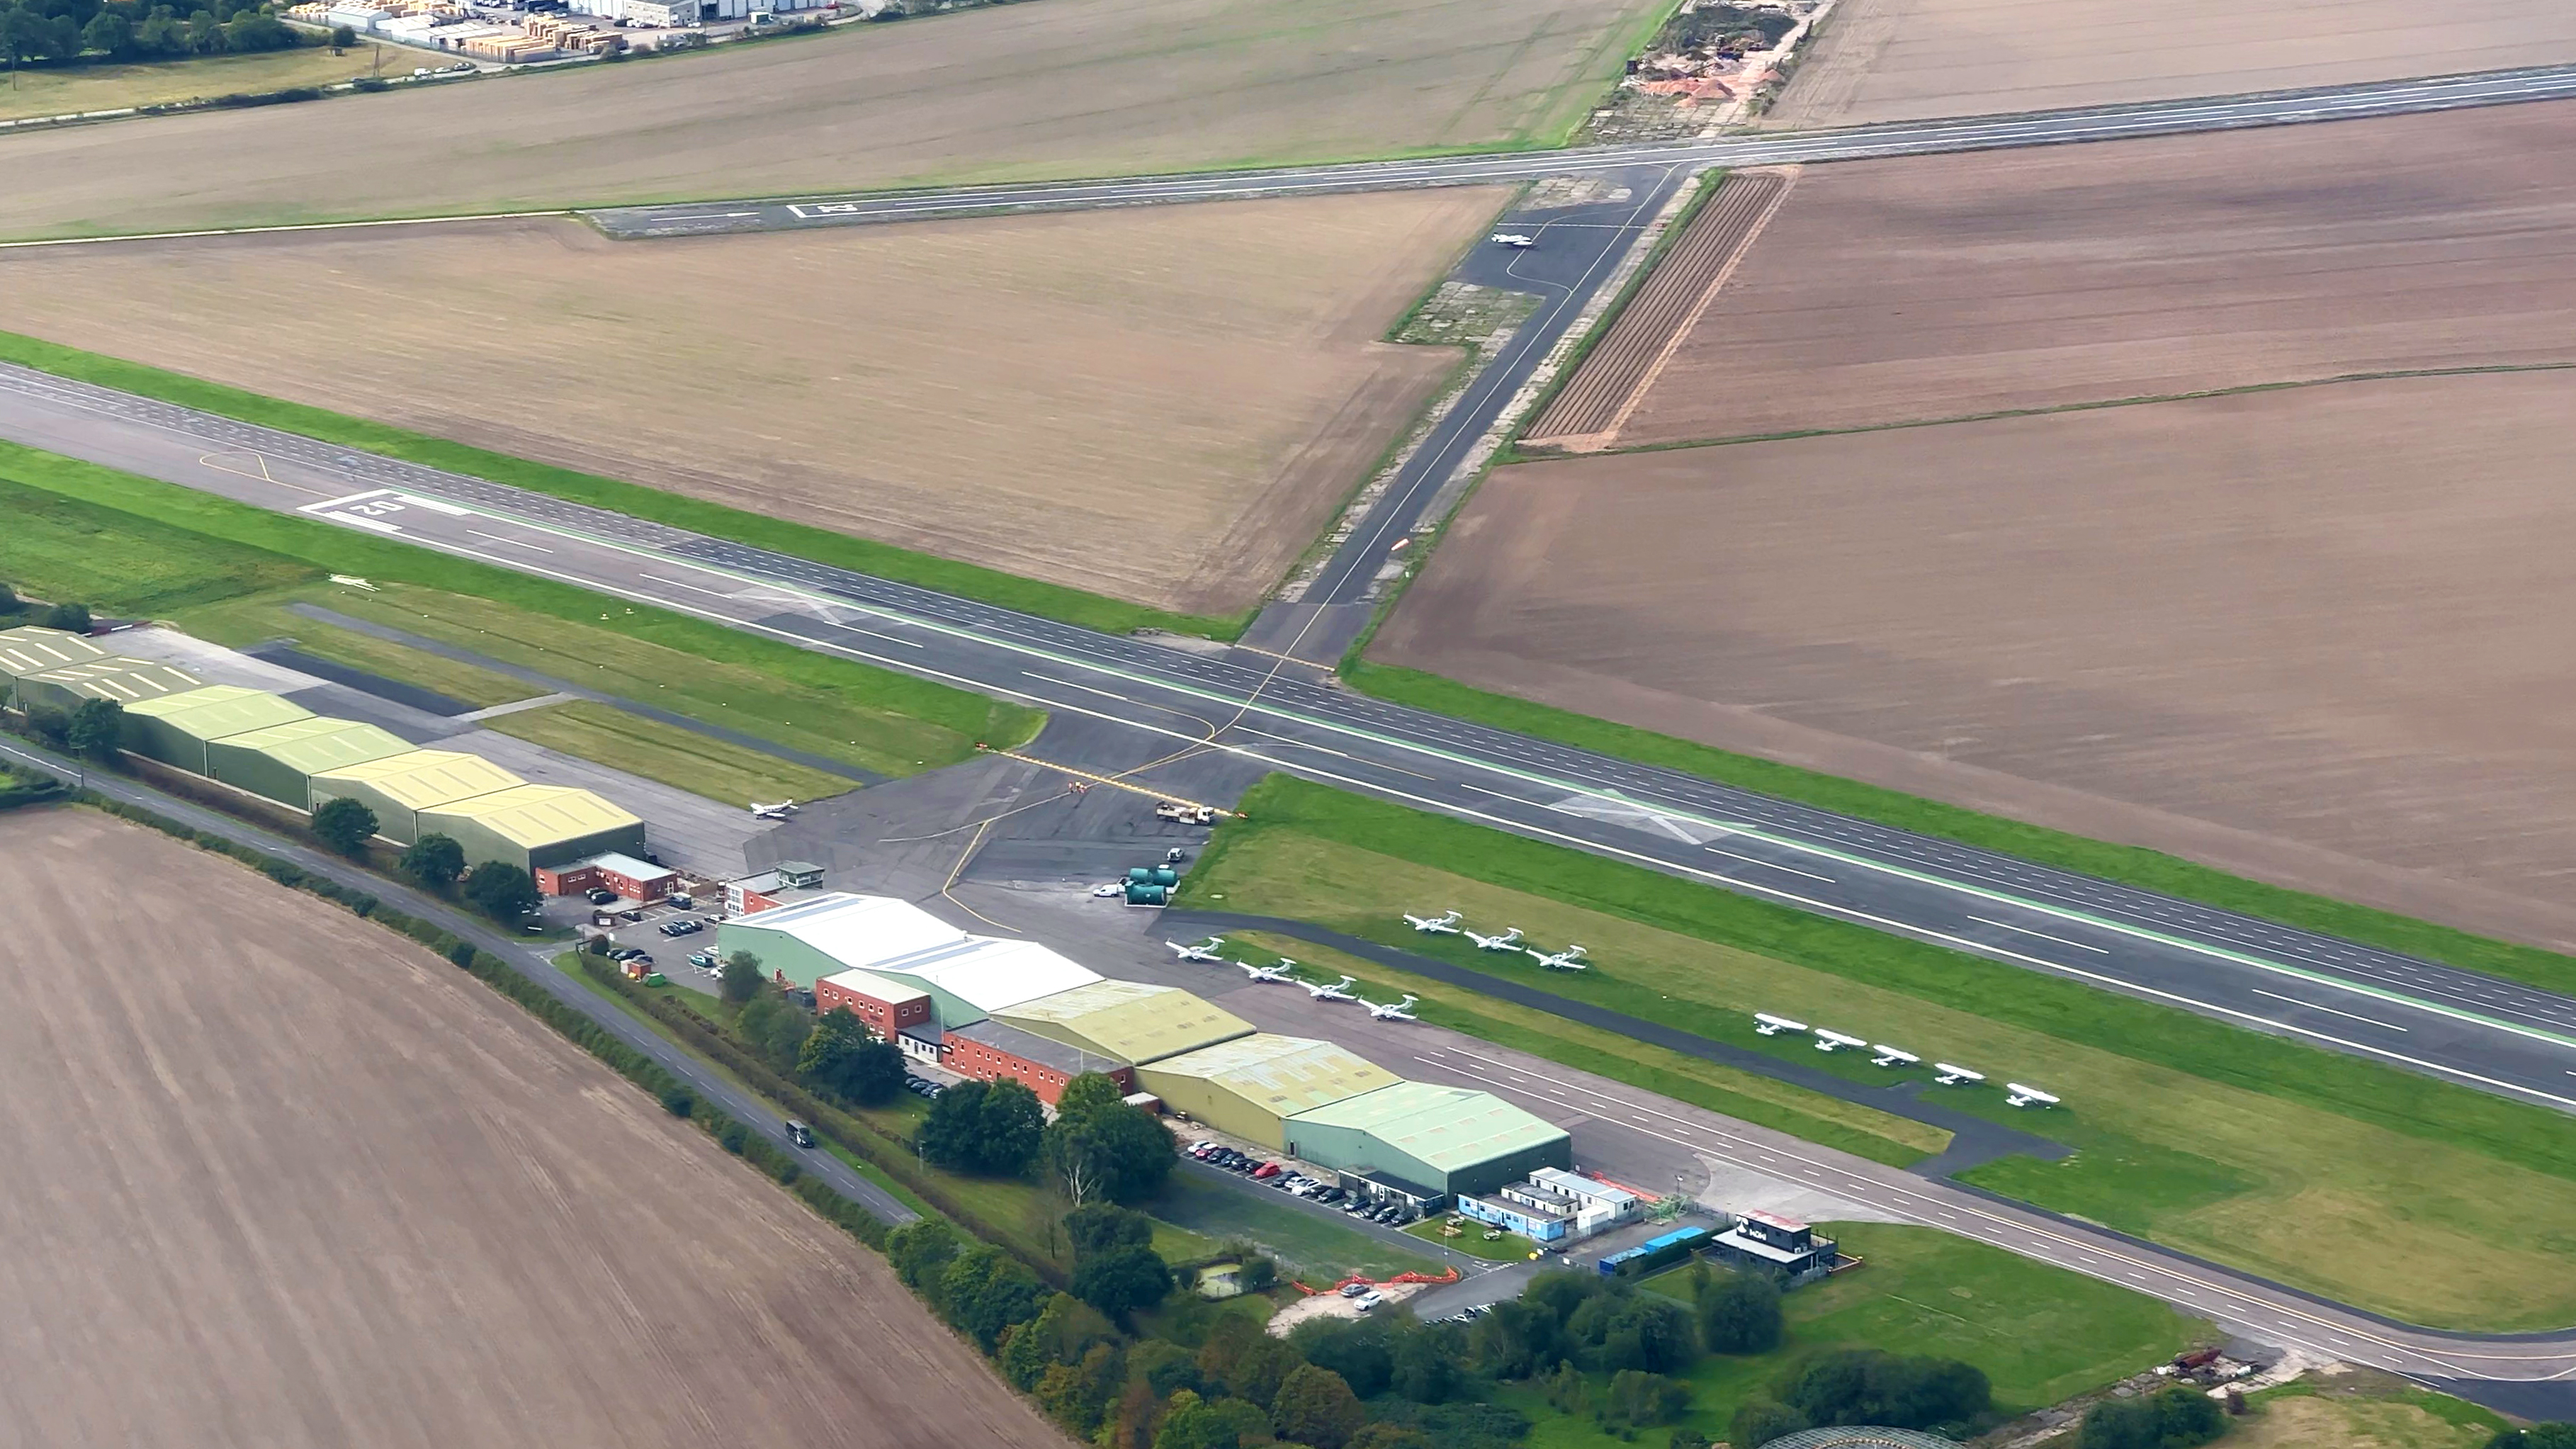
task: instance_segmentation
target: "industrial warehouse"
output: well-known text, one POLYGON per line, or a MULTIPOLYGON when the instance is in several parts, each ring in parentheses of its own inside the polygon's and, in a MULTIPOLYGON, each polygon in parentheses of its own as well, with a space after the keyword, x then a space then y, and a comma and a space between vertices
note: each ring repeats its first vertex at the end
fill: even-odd
POLYGON ((1365 1183, 1370 1192, 1422 1205, 1463 1193, 1486 1193, 1572 1161, 1568 1133, 1486 1092, 1410 1082, 1334 1043, 1269 1033, 1186 990, 1105 978, 1041 945, 968 934, 901 899, 824 892, 720 923, 721 953, 750 952, 781 983, 813 990, 818 1011, 846 1008, 915 1058, 971 1078, 1020 1080, 1051 1104, 1075 1074, 1101 1072, 1181 1117, 1365 1183))
POLYGON ((530 869, 645 848, 644 821, 588 790, 534 784, 476 755, 418 748, 376 725, 320 716, 274 693, 231 685, 211 685, 173 664, 115 655, 77 634, 31 626, 0 630, 0 697, 19 712, 72 711, 93 699, 118 705, 122 750, 305 813, 335 798, 356 798, 375 814, 379 837, 401 846, 433 833, 456 839, 472 862, 498 861, 530 869))

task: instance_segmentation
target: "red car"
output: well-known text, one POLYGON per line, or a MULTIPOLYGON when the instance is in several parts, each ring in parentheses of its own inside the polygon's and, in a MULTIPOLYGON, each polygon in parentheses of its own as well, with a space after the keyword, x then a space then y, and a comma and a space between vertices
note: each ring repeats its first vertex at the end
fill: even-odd
POLYGON ((1256 1169, 1251 1175, 1256 1180, 1266 1179, 1279 1175, 1283 1169, 1275 1162, 1265 1162, 1256 1169))

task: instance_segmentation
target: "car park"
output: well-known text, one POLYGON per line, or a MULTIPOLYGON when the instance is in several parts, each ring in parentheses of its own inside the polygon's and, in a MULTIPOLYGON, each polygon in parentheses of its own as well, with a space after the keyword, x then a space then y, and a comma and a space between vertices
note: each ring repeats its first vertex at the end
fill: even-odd
POLYGON ((667 937, 675 937, 697 933, 704 930, 704 923, 689 917, 662 922, 657 928, 659 932, 667 937))

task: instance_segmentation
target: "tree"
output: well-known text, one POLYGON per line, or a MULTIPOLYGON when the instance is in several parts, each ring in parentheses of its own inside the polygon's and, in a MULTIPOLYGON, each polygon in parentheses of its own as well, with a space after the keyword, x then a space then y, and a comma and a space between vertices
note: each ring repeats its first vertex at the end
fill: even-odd
POLYGON ((1097 1197, 1130 1204, 1158 1193, 1177 1160, 1177 1147, 1172 1135, 1153 1114, 1127 1105, 1115 1081, 1101 1073, 1083 1073, 1072 1079, 1058 1099, 1056 1120, 1045 1128, 1039 1157, 1049 1176, 1078 1204, 1097 1197))
POLYGON ((1776 1439, 1805 1430, 1811 1426, 1806 1417, 1796 1409, 1772 1400, 1756 1398, 1742 1405, 1733 1417, 1730 1426, 1730 1443, 1737 1449, 1755 1449, 1776 1439))
POLYGON ((1153 1441, 1153 1449, 1239 1449, 1247 1443, 1258 1443, 1268 1432, 1268 1419, 1259 1407, 1237 1398, 1202 1400, 1198 1394, 1185 1390, 1174 1395, 1153 1441))
POLYGON ((1032 1387, 1049 1367, 1078 1364, 1093 1345, 1115 1341, 1115 1330, 1104 1317, 1069 1294, 1049 1294, 1036 1317, 1012 1330, 998 1356, 998 1364, 1011 1384, 1024 1390, 1032 1387))
POLYGON ((771 1067, 782 1072, 792 1071, 799 1061, 802 1047, 814 1025, 813 1016, 782 992, 765 992, 744 1005, 735 1022, 741 1034, 771 1067))
POLYGON ((406 848, 398 863, 401 871, 423 885, 442 892, 453 886, 465 870, 464 852, 460 844, 444 834, 432 833, 421 836, 406 848))
POLYGON ((992 1176, 1015 1177, 1024 1174, 1037 1154, 1043 1123, 1043 1110, 1032 1092, 1022 1083, 1007 1079, 995 1082, 964 1082, 938 1095, 918 1134, 922 1154, 955 1169, 992 1176))
POLYGON ((1125 1382, 1125 1357, 1114 1344, 1093 1344, 1076 1364, 1051 1364, 1034 1388, 1034 1395, 1043 1410, 1054 1420, 1085 1439, 1096 1432, 1125 1382))
POLYGON ((13 616, 25 611, 25 604, 12 587, 4 582, 0 582, 0 616, 13 616))
POLYGON ((469 901, 492 918, 507 923, 516 923, 538 907, 542 899, 531 874, 526 868, 502 861, 486 861, 472 868, 463 878, 463 891, 469 901))
POLYGON ((1442 1404, 1456 1395, 1464 1384, 1462 1335, 1453 1325, 1420 1323, 1406 1318, 1391 1329, 1391 1390, 1404 1399, 1420 1404, 1442 1404))
POLYGON ((1614 1431, 1675 1422, 1688 1408, 1692 1395, 1690 1385, 1662 1375, 1624 1369, 1614 1374, 1607 1385, 1600 1413, 1601 1424, 1614 1431))
POLYGON ((1063 1222, 1077 1262, 1095 1254, 1131 1247, 1150 1247, 1153 1229, 1152 1219, 1142 1213, 1108 1204, 1093 1203, 1078 1207, 1064 1217, 1063 1222))
POLYGON ((988 1354, 993 1352, 1004 1330, 1037 1317, 1044 1291, 1032 1272, 995 1246, 978 1244, 957 1254, 941 1273, 938 1298, 949 1322, 971 1335, 988 1354))
POLYGON ((864 1105, 882 1105, 899 1093, 907 1073, 901 1051, 890 1042, 879 1040, 848 1008, 838 1007, 823 1014, 802 1044, 795 1068, 798 1079, 864 1105))
POLYGON ((2576 1424, 2557 1422, 2535 1423, 2523 1429, 2509 1429, 2498 1432, 2488 1443, 2487 1449, 2576 1449, 2576 1424))
POLYGON ((224 47, 228 52, 247 53, 290 49, 298 44, 296 32, 272 15, 253 9, 239 12, 223 27, 224 47))
POLYGON ((352 797, 334 797, 313 812, 310 824, 315 837, 343 855, 359 855, 367 842, 377 833, 379 822, 375 813, 361 801, 352 797))
POLYGON ((1134 1311, 1156 1305, 1171 1292, 1172 1280, 1168 1267, 1150 1247, 1126 1245, 1080 1257, 1069 1285, 1074 1295, 1104 1315, 1123 1322, 1134 1311))
POLYGON ((1611 1372, 1627 1369, 1669 1374, 1687 1367, 1698 1353, 1688 1310, 1661 1295, 1625 1291, 1585 1300, 1567 1320, 1566 1333, 1582 1348, 1594 1367, 1611 1372))
MULTIPOLYGON (((42 620, 43 627, 86 636, 91 631, 95 623, 90 611, 85 605, 72 602, 52 604, 42 620)), ((32 12, 20 10, 11 12, 9 19, 13 21, 20 16, 30 16, 32 12)))
POLYGON ((114 761, 122 745, 122 706, 113 699, 86 699, 71 712, 63 726, 62 735, 64 746, 80 756, 102 761, 114 761))
POLYGON ((1131 1375, 1148 1384, 1156 1398, 1165 1398, 1183 1388, 1198 1390, 1202 1384, 1193 1353, 1182 1346, 1160 1339, 1148 1339, 1136 1345, 1130 1352, 1128 1358, 1131 1375))
MULTIPOLYGON (((2190 1449, 2223 1436, 2227 1427, 2224 1411, 2204 1391, 2174 1383, 2145 1398, 2103 1400, 2087 1413, 2080 1430, 2080 1449, 2190 1449)), ((2571 1438, 2569 1449, 2576 1449, 2576 1438, 2571 1438)), ((2545 1443, 2529 1449, 2550 1449, 2545 1443)))
POLYGON ((1525 1298, 1500 1302, 1476 1322, 1470 1341, 1471 1359, 1479 1371, 1496 1378, 1510 1380, 1525 1379, 1570 1356, 1572 1350, 1557 1319, 1543 1307, 1533 1305, 1525 1298))
POLYGON ((1961 1361, 1897 1355, 1874 1349, 1849 1349, 1823 1354, 1805 1364, 1782 1386, 1781 1399, 1816 1425, 1867 1424, 1919 1429, 1969 1420, 1990 1407, 1990 1387, 1983 1372, 1961 1361))
POLYGON ((1349 1442, 1347 1449, 1432 1449, 1431 1441, 1418 1430, 1408 1426, 1382 1422, 1366 1424, 1349 1442))
POLYGON ((1265 1407, 1271 1403, 1287 1376, 1304 1361, 1286 1341, 1269 1336, 1258 1323, 1243 1315, 1228 1315, 1217 1322, 1199 1351, 1197 1367, 1208 1388, 1222 1388, 1229 1396, 1265 1407))
POLYGON ((765 983, 760 960, 756 955, 748 951, 738 950, 724 958, 719 981, 720 995, 725 1002, 739 1005, 752 999, 765 983))
POLYGON ((1777 1346, 1783 1334, 1781 1295, 1776 1282, 1768 1274, 1727 1272, 1703 1280, 1695 1296, 1695 1312, 1702 1346, 1712 1352, 1728 1354, 1760 1354, 1777 1346))
POLYGON ((131 24, 126 16, 113 9, 103 8, 87 22, 82 34, 83 44, 87 49, 102 52, 116 61, 130 58, 134 50, 134 38, 131 24))
POLYGON ((934 1308, 943 1306, 936 1295, 944 1274, 960 1250, 960 1241, 954 1227, 943 1221, 927 1218, 890 1232, 887 1241, 887 1259, 905 1284, 928 1299, 934 1308))
POLYGON ((1338 1373, 1309 1363, 1292 1371, 1282 1383, 1271 1409, 1271 1424, 1279 1438, 1319 1449, 1344 1449, 1366 1419, 1358 1397, 1338 1373))
POLYGON ((1289 1341, 1310 1364, 1334 1371, 1357 1396, 1370 1399, 1385 1391, 1392 1379, 1393 1361, 1388 1320, 1375 1317, 1357 1319, 1318 1317, 1298 1324, 1289 1335, 1289 1341))
POLYGON ((357 43, 357 35, 352 27, 344 25, 333 28, 330 34, 329 42, 333 55, 338 56, 357 43))

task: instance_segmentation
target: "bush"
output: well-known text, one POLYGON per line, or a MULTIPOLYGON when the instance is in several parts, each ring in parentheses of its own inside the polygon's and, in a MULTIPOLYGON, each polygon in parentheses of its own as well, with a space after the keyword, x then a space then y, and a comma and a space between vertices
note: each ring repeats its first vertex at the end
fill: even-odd
POLYGON ((1805 1430, 1811 1426, 1805 1416, 1796 1409, 1772 1400, 1754 1399, 1740 1406, 1730 1423, 1730 1443, 1737 1449, 1755 1449, 1776 1439, 1805 1430))
POLYGON ((1693 1393, 1690 1385, 1661 1375, 1624 1369, 1611 1376, 1598 1414, 1601 1425, 1614 1431, 1676 1422, 1687 1410, 1693 1393))
POLYGON ((313 835, 326 845, 344 855, 358 855, 379 829, 379 821, 375 813, 358 799, 339 797, 327 801, 312 813, 310 825, 313 835))
POLYGON ((2227 1429, 2224 1411, 2204 1392, 2176 1383, 2144 1398, 2104 1400, 2088 1411, 2081 1425, 2080 1449, 2186 1449, 2218 1439, 2227 1429))
POLYGON ((465 872, 465 860, 462 846, 451 837, 436 832, 420 836, 406 849, 399 860, 399 868, 417 882, 431 889, 443 892, 452 887, 465 872))
POLYGON ((53 604, 39 621, 43 627, 81 635, 87 635, 95 625, 90 609, 84 605, 73 601, 53 604))
POLYGON ((1078 1263, 1070 1284, 1073 1295, 1102 1314, 1122 1323, 1135 1311, 1154 1306, 1170 1293, 1172 1285, 1170 1270, 1149 1246, 1122 1245, 1088 1255, 1078 1263))
POLYGON ((465 897, 480 910, 497 921, 516 925, 541 904, 542 899, 531 873, 524 867, 495 860, 476 865, 462 878, 465 897))
POLYGON ((697 1095, 685 1086, 675 1085, 660 1093, 660 1102, 664 1109, 675 1117, 689 1118, 697 1105, 697 1095))
POLYGON ((1974 1420, 1991 1406, 1990 1386, 1983 1372, 1961 1361, 1897 1355, 1872 1348, 1823 1353, 1792 1372, 1779 1387, 1779 1398, 1815 1425, 1865 1424, 1920 1429, 1974 1420))
POLYGON ((1695 1285, 1695 1312, 1702 1345, 1710 1352, 1741 1355, 1761 1354, 1777 1347, 1785 1330, 1778 1284, 1767 1274, 1726 1272, 1699 1279, 1695 1285))

